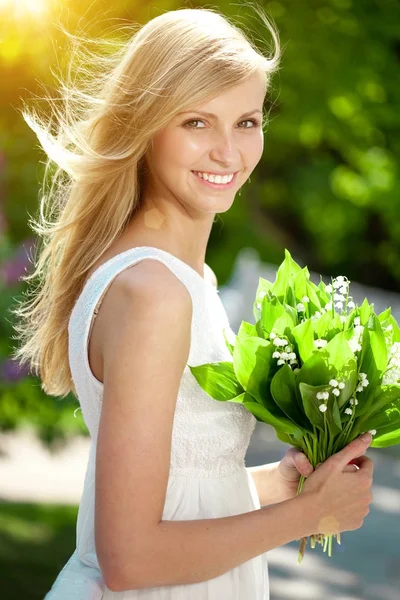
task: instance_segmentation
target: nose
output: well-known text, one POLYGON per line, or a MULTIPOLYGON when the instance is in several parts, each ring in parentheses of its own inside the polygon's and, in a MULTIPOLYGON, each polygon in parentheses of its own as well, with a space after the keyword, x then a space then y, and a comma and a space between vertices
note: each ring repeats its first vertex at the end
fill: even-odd
POLYGON ((240 153, 237 142, 234 137, 234 135, 227 132, 220 132, 215 134, 212 139, 210 153, 210 158, 218 162, 226 169, 233 167, 237 170, 237 168, 240 163, 240 153))

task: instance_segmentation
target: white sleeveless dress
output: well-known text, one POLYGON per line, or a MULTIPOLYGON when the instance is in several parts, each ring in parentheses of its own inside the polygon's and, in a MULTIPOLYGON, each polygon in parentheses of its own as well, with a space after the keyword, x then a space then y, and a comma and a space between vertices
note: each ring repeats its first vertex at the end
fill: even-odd
POLYGON ((217 518, 240 514, 261 508, 253 479, 245 465, 245 454, 256 423, 255 417, 240 404, 216 401, 210 398, 198 384, 188 367, 205 363, 232 360, 223 336, 223 327, 231 331, 227 315, 216 288, 189 265, 168 252, 154 247, 145 246, 130 249, 115 256, 96 269, 86 283, 73 308, 69 322, 69 358, 71 371, 85 423, 89 430, 92 440, 77 521, 76 549, 56 579, 44 600, 132 600, 140 598, 150 600, 269 600, 269 586, 267 553, 257 556, 214 578, 190 584, 170 585, 114 593, 105 586, 97 559, 94 540, 94 493, 96 444, 104 385, 91 372, 88 357, 88 343, 94 317, 104 294, 116 275, 125 269, 145 259, 160 260, 183 282, 191 296, 193 305, 189 359, 183 373, 179 388, 173 425, 170 470, 163 515, 163 520, 184 520, 217 518))

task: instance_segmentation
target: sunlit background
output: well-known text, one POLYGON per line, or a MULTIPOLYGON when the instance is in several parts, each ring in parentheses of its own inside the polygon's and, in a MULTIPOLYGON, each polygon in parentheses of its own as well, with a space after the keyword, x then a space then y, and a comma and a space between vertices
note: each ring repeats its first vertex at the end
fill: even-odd
MULTIPOLYGON (((399 169, 400 143, 400 3, 396 0, 289 0, 261 2, 276 22, 284 49, 280 72, 274 76, 266 108, 269 116, 263 158, 228 213, 219 216, 213 228, 206 259, 217 274, 221 296, 234 329, 244 320, 252 321, 252 303, 259 274, 273 280, 276 266, 283 260, 286 247, 299 264, 306 265, 315 276, 347 275, 352 282, 355 299, 367 296, 381 310, 390 305, 400 320, 400 192, 399 169)), ((0 599, 41 600, 75 548, 76 517, 85 472, 89 438, 74 396, 62 401, 43 395, 38 382, 10 359, 13 329, 9 308, 25 288, 19 277, 31 268, 29 260, 35 240, 28 226, 29 215, 36 213, 45 158, 34 135, 18 112, 23 102, 56 93, 56 74, 63 75, 70 59, 68 41, 59 24, 73 34, 111 38, 131 20, 142 24, 164 11, 189 6, 210 6, 201 2, 109 0, 0 0, 0 309, 3 316, 0 326, 0 599)), ((309 553, 300 568, 295 564, 296 542, 270 552, 271 600, 400 600, 400 460, 398 448, 369 452, 376 464, 373 507, 361 530, 345 534, 343 544, 330 560, 318 550, 309 553)), ((281 459, 286 449, 265 426, 258 423, 247 454, 247 466, 281 459)), ((252 31, 254 39, 268 43, 259 21, 239 3, 223 1, 212 4, 228 16, 237 15, 252 31)))

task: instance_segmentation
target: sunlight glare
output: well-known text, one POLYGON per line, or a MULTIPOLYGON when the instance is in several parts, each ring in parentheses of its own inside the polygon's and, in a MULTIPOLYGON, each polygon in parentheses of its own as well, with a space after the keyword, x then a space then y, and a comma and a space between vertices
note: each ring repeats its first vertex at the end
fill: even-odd
POLYGON ((49 0, 0 0, 0 11, 5 8, 9 9, 13 9, 15 14, 15 18, 19 20, 23 18, 28 15, 32 16, 37 17, 44 15, 47 11, 49 7, 49 0))

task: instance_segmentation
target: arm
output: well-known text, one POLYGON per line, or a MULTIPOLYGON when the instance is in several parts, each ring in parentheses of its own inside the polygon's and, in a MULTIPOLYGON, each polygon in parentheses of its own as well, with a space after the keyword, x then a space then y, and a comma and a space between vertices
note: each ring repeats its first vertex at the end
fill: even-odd
POLYGON ((104 388, 96 452, 95 513, 95 536, 96 552, 105 583, 113 592, 203 581, 217 576, 254 557, 273 548, 315 532, 317 520, 313 496, 306 494, 275 505, 237 515, 222 518, 179 521, 162 520, 169 474, 172 429, 178 388, 189 356, 192 310, 191 298, 185 286, 163 265, 154 261, 142 261, 116 277, 102 303, 102 329, 100 335, 104 365, 104 388))

